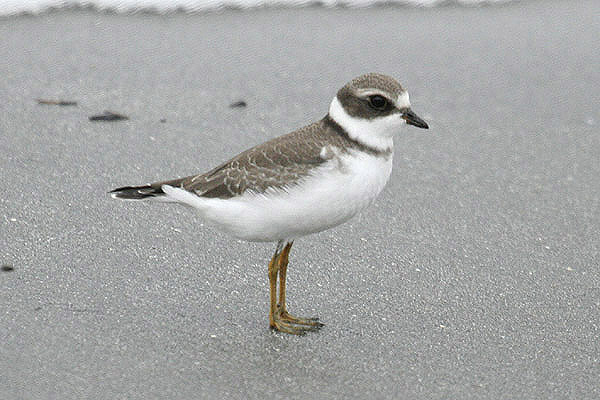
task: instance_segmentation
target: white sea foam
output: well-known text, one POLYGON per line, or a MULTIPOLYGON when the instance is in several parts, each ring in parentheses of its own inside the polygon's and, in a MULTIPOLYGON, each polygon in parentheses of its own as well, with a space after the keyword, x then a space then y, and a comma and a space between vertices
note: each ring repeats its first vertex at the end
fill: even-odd
POLYGON ((108 10, 121 13, 127 13, 147 11, 159 13, 167 13, 177 11, 191 13, 226 8, 286 7, 301 7, 311 5, 321 5, 325 7, 367 7, 379 4, 396 4, 405 6, 432 7, 440 5, 453 4, 473 6, 508 2, 513 0, 0 0, 0 16, 12 15, 26 13, 41 13, 53 8, 80 7, 88 7, 100 10, 108 10))

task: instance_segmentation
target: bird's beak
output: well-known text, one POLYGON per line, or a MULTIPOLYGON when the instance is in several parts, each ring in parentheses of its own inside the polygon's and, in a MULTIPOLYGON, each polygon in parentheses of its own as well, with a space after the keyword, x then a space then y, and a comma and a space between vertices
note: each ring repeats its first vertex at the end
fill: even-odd
POLYGON ((406 122, 407 124, 415 126, 419 128, 427 129, 429 128, 427 123, 422 119, 415 114, 410 108, 409 108, 402 112, 402 117, 406 122))

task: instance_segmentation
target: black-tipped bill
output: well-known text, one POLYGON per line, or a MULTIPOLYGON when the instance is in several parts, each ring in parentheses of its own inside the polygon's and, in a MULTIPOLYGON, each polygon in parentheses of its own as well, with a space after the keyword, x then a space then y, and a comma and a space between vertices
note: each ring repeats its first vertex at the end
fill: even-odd
POLYGON ((429 128, 427 123, 422 119, 415 114, 411 109, 407 109, 402 113, 402 117, 406 122, 407 124, 415 126, 419 128, 427 129, 429 128))

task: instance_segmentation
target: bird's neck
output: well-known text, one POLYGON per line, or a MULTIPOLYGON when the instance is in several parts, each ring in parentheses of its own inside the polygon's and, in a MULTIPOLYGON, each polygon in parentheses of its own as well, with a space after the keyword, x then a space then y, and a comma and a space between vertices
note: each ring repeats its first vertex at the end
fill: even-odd
POLYGON ((348 138, 376 152, 389 152, 393 150, 393 135, 396 131, 395 127, 396 123, 397 115, 393 115, 385 117, 370 119, 354 117, 348 114, 336 96, 331 102, 329 110, 328 117, 344 131, 348 138))

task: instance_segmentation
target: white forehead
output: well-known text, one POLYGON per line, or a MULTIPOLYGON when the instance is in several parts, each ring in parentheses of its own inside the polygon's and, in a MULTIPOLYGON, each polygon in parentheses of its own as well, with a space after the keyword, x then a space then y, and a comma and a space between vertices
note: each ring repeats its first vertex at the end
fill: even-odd
POLYGON ((409 108, 410 104, 409 95, 407 91, 403 91, 398 97, 396 101, 396 107, 400 109, 405 108, 409 108))

